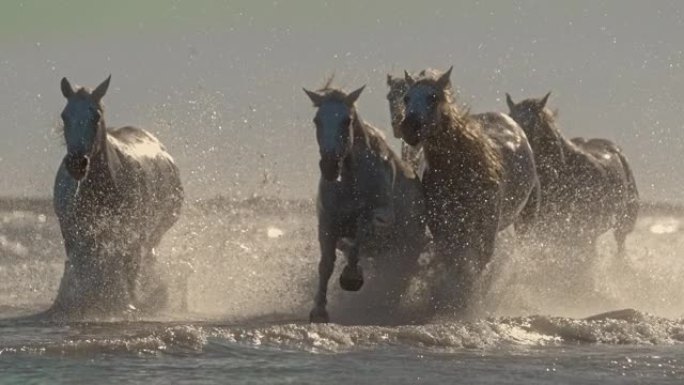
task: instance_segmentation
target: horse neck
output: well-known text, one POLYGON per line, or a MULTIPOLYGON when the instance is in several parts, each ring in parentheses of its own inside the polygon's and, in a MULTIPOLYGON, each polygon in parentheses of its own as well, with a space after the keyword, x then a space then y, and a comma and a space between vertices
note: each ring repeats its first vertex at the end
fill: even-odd
POLYGON ((539 155, 539 158, 544 160, 547 163, 540 166, 552 167, 557 171, 562 170, 565 166, 567 159, 567 155, 574 150, 575 146, 561 134, 553 121, 550 120, 540 123, 545 125, 545 130, 553 134, 547 138, 537 138, 536 140, 532 140, 531 143, 534 152, 539 155))
POLYGON ((424 144, 424 149, 430 165, 434 167, 443 168, 450 168, 454 166, 460 167, 467 159, 473 155, 468 150, 471 146, 463 144, 474 139, 466 135, 467 126, 474 123, 467 120, 467 117, 460 117, 454 106, 444 106, 439 113, 439 116, 431 133, 426 140, 424 144))
POLYGON ((368 142, 368 137, 367 128, 355 110, 352 117, 352 135, 353 141, 352 146, 343 160, 342 179, 347 179, 355 174, 355 170, 357 163, 356 158, 359 157, 367 146, 368 142))
POLYGON ((116 157, 114 149, 112 145, 108 139, 108 135, 105 121, 101 118, 97 140, 98 149, 91 160, 91 168, 89 172, 89 178, 96 186, 104 188, 115 188, 115 175, 116 171, 115 164, 112 162, 116 157))
POLYGON ((423 147, 430 170, 435 173, 443 170, 448 178, 465 179, 469 181, 478 180, 485 182, 500 183, 502 167, 499 155, 483 132, 480 123, 466 114, 461 114, 452 103, 446 103, 441 109, 434 129, 425 142, 423 147))

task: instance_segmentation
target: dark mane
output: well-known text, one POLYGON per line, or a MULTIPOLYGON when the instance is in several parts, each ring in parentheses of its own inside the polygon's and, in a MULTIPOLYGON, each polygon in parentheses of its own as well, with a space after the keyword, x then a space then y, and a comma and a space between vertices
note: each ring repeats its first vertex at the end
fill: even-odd
POLYGON ((335 75, 333 72, 325 81, 324 85, 316 91, 321 92, 332 89, 332 84, 334 80, 335 75))
POLYGON ((389 146, 384 133, 380 129, 362 121, 359 117, 357 112, 354 110, 355 122, 354 132, 358 134, 362 134, 367 145, 374 153, 378 154, 381 158, 386 159, 399 168, 406 177, 415 177, 415 173, 413 169, 403 161, 400 158, 389 146))
POLYGON ((562 136, 559 128, 556 122, 558 115, 558 110, 552 111, 545 107, 539 117, 540 119, 540 123, 551 129, 557 136, 562 136))
POLYGON ((332 81, 332 77, 327 80, 323 86, 316 91, 323 97, 323 102, 327 102, 334 101, 344 103, 345 98, 347 97, 347 93, 337 88, 331 86, 332 81))
MULTIPOLYGON (((569 150, 574 152, 588 154, 582 147, 577 145, 573 140, 570 140, 563 135, 556 122, 558 115, 558 110, 551 110, 545 107, 544 107, 538 115, 539 120, 539 124, 546 128, 549 132, 553 134, 553 140, 557 141, 561 146, 561 151, 563 155, 563 162, 567 151, 569 150)), ((550 145, 553 146, 559 144, 555 143, 545 143, 542 145, 546 146, 550 145)))

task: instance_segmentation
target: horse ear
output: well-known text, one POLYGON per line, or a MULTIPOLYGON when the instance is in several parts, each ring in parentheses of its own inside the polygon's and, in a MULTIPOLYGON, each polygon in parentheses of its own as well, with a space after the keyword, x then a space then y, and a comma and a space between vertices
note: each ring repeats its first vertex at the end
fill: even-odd
POLYGON ((68 98, 72 97, 75 92, 72 86, 66 77, 63 77, 61 81, 61 91, 64 97, 68 99, 68 98))
POLYGON ((386 80, 386 84, 389 86, 393 85, 392 84, 392 76, 389 74, 387 74, 386 80))
POLYGON ((444 89, 448 87, 450 83, 450 77, 453 67, 452 65, 449 69, 438 78, 437 83, 442 89, 444 89))
POLYGON ((551 93, 552 92, 549 92, 540 100, 539 105, 542 109, 543 108, 545 107, 549 97, 551 93))
POLYGON ((365 85, 364 85, 352 92, 345 98, 345 103, 350 106, 354 104, 361 94, 365 87, 365 85))
POLYGON ((111 73, 101 84, 97 86, 93 92, 91 94, 94 99, 98 102, 104 97, 108 89, 110 83, 111 77, 111 73))
POLYGON ((415 79, 405 70, 404 72, 404 76, 405 80, 409 86, 413 85, 415 83, 415 79))
POLYGON ((506 93, 506 102, 508 106, 511 111, 514 109, 515 105, 515 103, 514 102, 509 94, 510 93, 506 93))
POLYGON ((323 100, 323 96, 313 91, 310 91, 305 88, 303 88, 304 91, 310 99, 315 107, 319 107, 321 104, 323 100))

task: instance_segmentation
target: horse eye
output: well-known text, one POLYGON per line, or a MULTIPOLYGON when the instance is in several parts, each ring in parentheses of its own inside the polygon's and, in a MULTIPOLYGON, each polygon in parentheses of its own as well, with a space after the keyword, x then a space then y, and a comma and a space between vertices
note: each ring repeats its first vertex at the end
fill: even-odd
POLYGON ((351 121, 351 120, 349 117, 345 117, 342 122, 343 126, 346 127, 350 125, 351 121))
POLYGON ((404 103, 409 103, 410 99, 411 98, 407 95, 406 94, 403 98, 404 103))
POLYGON ((316 116, 313 120, 313 122, 316 126, 320 126, 320 119, 317 117, 316 116))

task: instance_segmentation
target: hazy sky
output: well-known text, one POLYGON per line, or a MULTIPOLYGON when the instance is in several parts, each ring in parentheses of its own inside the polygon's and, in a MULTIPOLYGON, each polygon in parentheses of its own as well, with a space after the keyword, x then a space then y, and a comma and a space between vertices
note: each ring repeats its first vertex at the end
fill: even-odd
POLYGON ((268 192, 279 191, 286 196, 314 196, 318 176, 317 151, 312 123, 313 109, 300 87, 317 87, 334 71, 338 85, 349 89, 368 84, 357 105, 363 118, 383 128, 389 128, 385 73, 454 66, 452 81, 473 111, 506 110, 503 94, 509 91, 516 100, 553 91, 549 105, 560 110, 560 126, 568 136, 602 136, 619 142, 632 162, 643 198, 684 202, 684 170, 684 2, 676 1, 348 1, 161 1, 36 0, 32 1, 3 1, 0 7, 0 177, 0 195, 50 196, 55 172, 65 151, 55 130, 64 101, 59 90, 59 80, 66 75, 73 83, 95 86, 111 73, 112 83, 105 101, 109 125, 133 124, 149 128, 165 142, 180 165, 190 198, 253 193, 267 174, 268 192))

